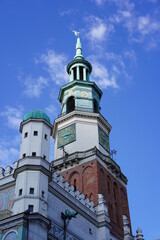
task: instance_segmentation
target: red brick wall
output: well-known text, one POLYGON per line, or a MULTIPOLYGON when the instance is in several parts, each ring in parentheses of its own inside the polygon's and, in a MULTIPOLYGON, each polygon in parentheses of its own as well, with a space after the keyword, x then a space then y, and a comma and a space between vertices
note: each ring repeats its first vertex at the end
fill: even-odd
POLYGON ((84 193, 86 197, 90 198, 96 206, 98 203, 98 193, 103 194, 106 200, 108 207, 109 214, 111 221, 111 227, 112 225, 111 233, 116 236, 120 239, 123 239, 123 225, 122 214, 124 214, 130 219, 127 195, 126 189, 115 177, 96 160, 79 165, 69 170, 66 170, 60 173, 64 177, 64 181, 67 181, 71 184, 76 184, 76 189, 84 193))

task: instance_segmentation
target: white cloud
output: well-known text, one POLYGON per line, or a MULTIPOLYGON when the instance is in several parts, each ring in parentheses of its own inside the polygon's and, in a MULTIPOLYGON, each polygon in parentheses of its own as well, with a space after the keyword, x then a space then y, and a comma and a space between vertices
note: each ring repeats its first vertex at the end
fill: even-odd
POLYGON ((117 80, 116 78, 116 74, 115 72, 110 74, 109 73, 108 69, 103 65, 97 62, 98 61, 93 61, 92 64, 93 68, 92 77, 91 75, 92 79, 91 80, 96 82, 101 88, 106 88, 111 87, 115 89, 119 88, 119 87, 116 80, 117 80))
POLYGON ((69 76, 67 74, 66 69, 67 61, 67 57, 63 54, 58 54, 56 53, 52 50, 48 50, 47 53, 45 53, 41 55, 39 60, 36 59, 36 63, 40 63, 45 64, 45 68, 44 68, 49 74, 51 78, 57 85, 61 85, 68 81, 69 80, 69 76))
POLYGON ((124 54, 125 58, 129 59, 131 62, 131 63, 135 63, 136 61, 136 54, 134 50, 132 49, 129 50, 129 49, 125 51, 124 50, 123 56, 124 54))
POLYGON ((88 32, 90 38, 95 40, 101 41, 105 39, 104 38, 106 33, 106 25, 104 23, 100 22, 98 23, 93 26, 92 27, 89 32, 89 34, 88 32))
POLYGON ((22 121, 23 113, 23 108, 21 106, 17 108, 12 107, 8 106, 5 106, 3 111, 1 113, 0 111, 0 116, 5 118, 5 123, 7 123, 7 125, 11 128, 15 128, 15 129, 19 128, 20 122, 22 121))
POLYGON ((88 16, 85 20, 87 23, 87 27, 85 31, 86 32, 85 35, 87 39, 91 42, 93 50, 94 49, 102 47, 101 45, 104 41, 108 40, 110 33, 114 31, 113 25, 105 20, 99 18, 94 16, 88 16))
POLYGON ((52 104, 51 104, 45 108, 45 110, 49 115, 53 117, 57 117, 58 113, 58 110, 56 106, 52 104))
POLYGON ((102 5, 105 1, 106 0, 95 0, 95 2, 98 6, 102 5))
POLYGON ((137 26, 139 33, 143 35, 143 36, 146 35, 150 34, 157 31, 160 31, 160 22, 158 21, 156 21, 152 19, 150 19, 152 18, 148 15, 144 16, 140 16, 138 19, 137 26))
POLYGON ((9 138, 1 139, 0 142, 0 167, 4 167, 4 168, 8 165, 12 165, 13 163, 19 159, 20 140, 20 135, 16 135, 12 140, 9 136, 9 138))
POLYGON ((25 90, 24 89, 24 94, 25 94, 30 97, 34 97, 39 98, 41 94, 42 94, 44 89, 48 84, 48 80, 45 78, 41 76, 40 76, 37 78, 31 77, 33 76, 28 76, 24 82, 25 90))
POLYGON ((68 9, 60 12, 60 16, 62 16, 62 17, 66 15, 68 16, 68 15, 72 14, 76 14, 77 13, 77 9, 68 9))
POLYGON ((113 1, 117 7, 115 14, 112 15, 109 19, 111 23, 115 26, 115 25, 119 25, 127 29, 129 34, 128 39, 130 43, 143 43, 144 47, 149 49, 157 46, 159 41, 160 41, 159 35, 160 31, 160 22, 158 18, 158 15, 154 14, 140 15, 139 11, 135 8, 135 4, 132 2, 128 0, 124 1, 118 0, 113 0, 113 1))

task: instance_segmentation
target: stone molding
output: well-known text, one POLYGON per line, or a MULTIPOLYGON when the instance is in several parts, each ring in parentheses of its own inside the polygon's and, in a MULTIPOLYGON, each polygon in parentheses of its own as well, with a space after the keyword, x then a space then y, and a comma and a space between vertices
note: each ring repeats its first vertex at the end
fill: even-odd
POLYGON ((51 172, 42 166, 38 165, 35 165, 27 164, 25 165, 20 167, 16 169, 15 170, 13 176, 16 180, 17 175, 22 172, 25 171, 29 171, 27 170, 34 171, 39 171, 43 173, 47 176, 49 177, 49 181, 51 181, 51 172))
POLYGON ((112 127, 111 126, 108 122, 100 113, 87 112, 75 111, 77 110, 73 111, 67 114, 56 119, 55 119, 53 127, 53 137, 54 137, 56 132, 57 124, 65 121, 74 117, 91 118, 92 118, 96 119, 100 121, 102 125, 103 126, 110 132, 112 127))
POLYGON ((67 156, 60 158, 51 162, 51 171, 55 171, 60 169, 63 168, 68 168, 66 167, 75 164, 79 164, 79 162, 86 158, 96 155, 98 157, 106 164, 109 170, 110 170, 126 184, 127 184, 128 181, 124 174, 122 173, 120 168, 118 164, 109 156, 105 155, 99 151, 96 147, 93 148, 86 151, 80 152, 76 152, 72 153, 67 156))

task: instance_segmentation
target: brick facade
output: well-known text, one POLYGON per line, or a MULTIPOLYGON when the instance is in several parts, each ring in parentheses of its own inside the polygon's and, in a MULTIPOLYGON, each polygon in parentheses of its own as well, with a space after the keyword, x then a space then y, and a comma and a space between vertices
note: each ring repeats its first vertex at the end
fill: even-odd
POLYGON ((93 160, 84 164, 82 164, 68 170, 61 172, 61 175, 64 177, 64 181, 67 181, 75 187, 75 190, 79 190, 79 191, 84 193, 86 197, 90 198, 96 206, 98 203, 98 192, 104 195, 107 204, 112 227, 111 232, 112 234, 118 237, 118 239, 123 239, 124 236, 122 214, 126 215, 130 219, 129 209, 128 204, 127 193, 126 189, 117 178, 112 175, 109 170, 102 166, 97 160, 93 160))

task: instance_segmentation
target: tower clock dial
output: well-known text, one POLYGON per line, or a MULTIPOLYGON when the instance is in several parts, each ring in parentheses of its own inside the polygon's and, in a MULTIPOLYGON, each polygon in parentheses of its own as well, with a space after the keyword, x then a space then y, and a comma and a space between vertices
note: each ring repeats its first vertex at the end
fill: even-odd
POLYGON ((75 124, 73 124, 69 126, 58 131, 58 141, 57 148, 59 148, 76 140, 76 135, 75 124))

